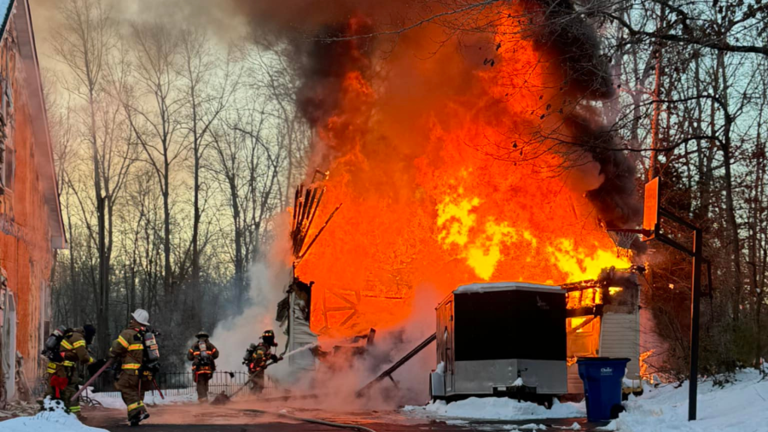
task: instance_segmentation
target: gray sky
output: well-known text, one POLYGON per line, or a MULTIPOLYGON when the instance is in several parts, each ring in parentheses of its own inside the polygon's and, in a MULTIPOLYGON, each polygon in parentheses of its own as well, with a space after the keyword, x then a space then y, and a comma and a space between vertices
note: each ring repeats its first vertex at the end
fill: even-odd
MULTIPOLYGON (((112 4, 113 14, 116 18, 132 21, 157 20, 169 21, 180 20, 197 25, 204 26, 211 30, 213 34, 225 40, 236 38, 242 38, 247 27, 247 22, 237 11, 228 0, 102 0, 107 4, 112 4)), ((50 39, 55 36, 58 16, 57 4, 67 0, 29 0, 32 11, 33 24, 38 48, 38 53, 43 69, 52 69, 56 67, 55 63, 51 57, 50 39)))

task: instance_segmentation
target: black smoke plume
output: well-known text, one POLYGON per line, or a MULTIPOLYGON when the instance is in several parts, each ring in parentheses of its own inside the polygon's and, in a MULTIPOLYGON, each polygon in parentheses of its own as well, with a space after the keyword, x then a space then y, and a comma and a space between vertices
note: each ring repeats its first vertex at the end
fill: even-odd
MULTIPOLYGON (((600 167, 600 174, 604 180, 598 188, 587 192, 586 196, 594 207, 599 217, 608 228, 636 228, 642 220, 642 208, 637 192, 636 180, 637 176, 636 168, 623 150, 620 140, 611 130, 613 125, 602 125, 598 111, 587 105, 593 101, 606 100, 616 96, 616 91, 609 68, 609 63, 601 51, 600 42, 594 27, 578 13, 571 0, 537 0, 528 4, 528 9, 540 8, 543 18, 533 29, 534 41, 539 49, 550 54, 555 60, 554 66, 560 68, 563 78, 563 89, 566 99, 576 101, 575 106, 564 114, 569 136, 565 138, 569 146, 578 148, 589 155, 600 167)), ((636 252, 645 252, 644 244, 634 241, 633 246, 636 252)))

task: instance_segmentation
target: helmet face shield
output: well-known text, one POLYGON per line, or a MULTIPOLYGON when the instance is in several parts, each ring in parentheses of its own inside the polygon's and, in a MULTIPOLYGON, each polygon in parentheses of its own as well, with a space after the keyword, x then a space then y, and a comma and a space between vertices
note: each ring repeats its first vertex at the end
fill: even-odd
POLYGON ((275 336, 273 331, 271 330, 267 330, 265 331, 264 331, 261 337, 262 340, 266 345, 276 347, 277 343, 275 341, 275 336))

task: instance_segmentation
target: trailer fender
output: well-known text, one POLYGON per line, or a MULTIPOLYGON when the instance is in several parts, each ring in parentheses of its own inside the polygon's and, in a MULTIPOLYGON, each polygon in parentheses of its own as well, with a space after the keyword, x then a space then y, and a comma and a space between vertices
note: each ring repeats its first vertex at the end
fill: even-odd
POLYGON ((430 375, 430 396, 431 400, 436 400, 444 398, 446 396, 444 378, 444 374, 437 372, 432 372, 430 375))

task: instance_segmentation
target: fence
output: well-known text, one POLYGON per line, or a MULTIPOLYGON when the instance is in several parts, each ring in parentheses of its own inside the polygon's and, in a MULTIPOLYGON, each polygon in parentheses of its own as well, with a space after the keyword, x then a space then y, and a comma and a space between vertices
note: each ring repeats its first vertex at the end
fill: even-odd
MULTIPOLYGON (((170 372, 161 372, 154 375, 157 386, 165 393, 172 395, 179 395, 196 394, 196 387, 193 372, 189 371, 179 372, 172 371, 170 372)), ((216 371, 209 381, 209 393, 216 394, 224 392, 230 395, 248 382, 249 374, 243 371, 236 372, 216 371)), ((115 375, 113 370, 107 370, 92 384, 94 392, 114 392, 115 375)), ((272 386, 268 379, 264 386, 268 389, 272 386)), ((146 390, 154 390, 154 388, 149 388, 146 390)))

